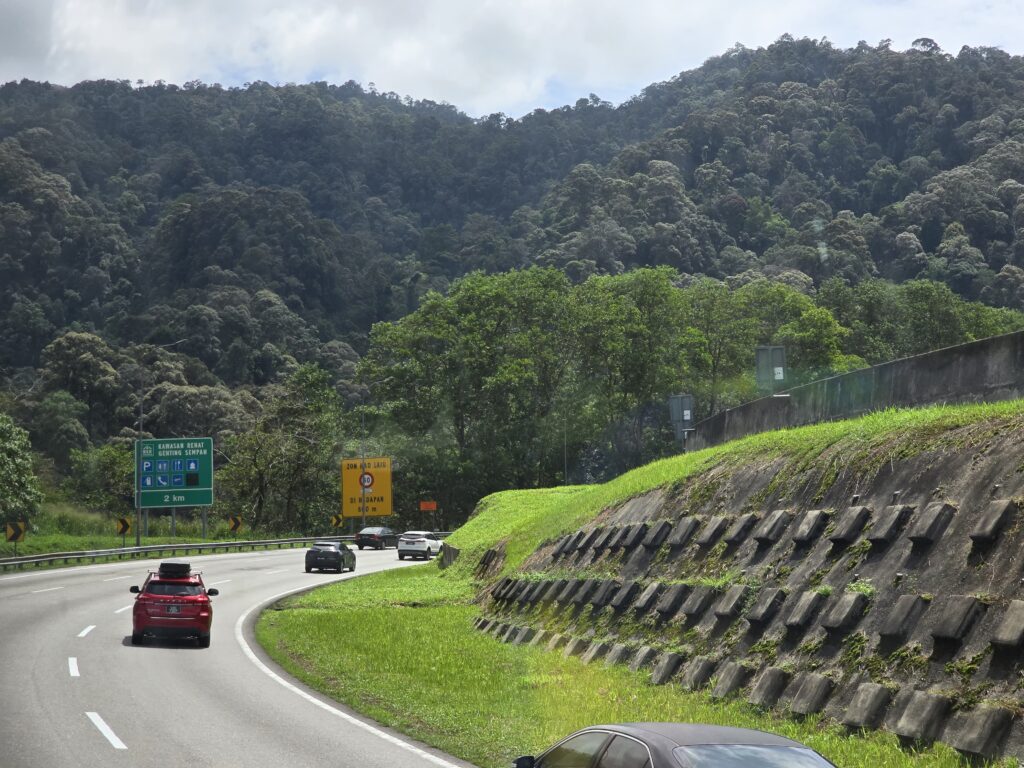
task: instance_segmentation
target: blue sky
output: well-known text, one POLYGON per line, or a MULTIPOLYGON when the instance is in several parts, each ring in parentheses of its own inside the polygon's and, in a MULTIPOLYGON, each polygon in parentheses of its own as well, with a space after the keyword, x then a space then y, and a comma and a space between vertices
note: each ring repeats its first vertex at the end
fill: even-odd
POLYGON ((649 85, 694 67, 738 42, 755 49, 785 34, 827 39, 841 48, 891 39, 895 49, 905 49, 917 37, 930 37, 954 55, 965 44, 997 47, 1014 54, 1024 53, 1024 0, 897 0, 893 1, 779 0, 775 2, 686 0, 346 0, 0 0, 0 82, 27 78, 69 84, 85 79, 106 78, 180 83, 195 79, 231 86, 258 79, 273 83, 353 80, 385 91, 452 104, 474 117, 500 111, 516 118, 537 108, 554 108, 594 94, 617 104, 649 85))

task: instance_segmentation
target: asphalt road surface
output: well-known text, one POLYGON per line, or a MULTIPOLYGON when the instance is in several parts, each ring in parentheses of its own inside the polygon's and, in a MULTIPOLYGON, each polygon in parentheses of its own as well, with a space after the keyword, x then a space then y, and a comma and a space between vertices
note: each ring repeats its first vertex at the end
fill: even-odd
POLYGON ((356 574, 304 573, 304 549, 183 557, 202 573, 207 586, 217 586, 210 649, 197 649, 193 643, 151 640, 138 647, 130 645, 132 585, 140 585, 157 560, 74 567, 44 572, 0 574, 0 768, 202 768, 379 768, 468 768, 472 766, 376 724, 300 684, 271 663, 254 640, 252 628, 261 607, 281 596, 336 580, 414 563, 399 563, 395 550, 357 552, 356 574))

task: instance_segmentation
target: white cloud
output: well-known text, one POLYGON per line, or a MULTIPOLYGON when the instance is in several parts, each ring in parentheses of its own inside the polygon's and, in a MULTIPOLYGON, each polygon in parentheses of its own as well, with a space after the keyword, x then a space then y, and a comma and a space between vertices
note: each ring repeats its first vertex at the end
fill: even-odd
POLYGON ((953 54, 964 44, 993 46, 1019 54, 1024 34, 1021 0, 868 0, 856 3, 833 0, 782 0, 775 2, 692 0, 505 0, 347 0, 77 0, 0 0, 0 82, 28 77, 68 84, 91 78, 162 80, 179 83, 194 79, 234 86, 248 81, 301 82, 312 80, 373 82, 380 90, 451 103, 474 116, 499 111, 518 116, 538 107, 551 108, 594 93, 616 102, 726 50, 737 41, 751 48, 768 44, 784 33, 827 39, 842 47, 890 38, 896 48, 905 48, 917 37, 931 37, 953 54))

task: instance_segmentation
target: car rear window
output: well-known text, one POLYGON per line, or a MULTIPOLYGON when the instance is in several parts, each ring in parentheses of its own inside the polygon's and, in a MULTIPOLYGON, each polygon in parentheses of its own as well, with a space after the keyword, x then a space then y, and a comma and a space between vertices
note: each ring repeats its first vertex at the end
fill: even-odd
POLYGON ((321 542, 313 544, 313 549, 328 551, 332 551, 338 548, 338 545, 333 543, 328 543, 321 542))
POLYGON ((360 531, 361 534, 373 535, 377 535, 382 533, 383 529, 379 528, 366 528, 360 531))
POLYGON ((200 585, 193 583, 179 583, 155 581, 150 581, 145 590, 147 594, 167 596, 197 596, 202 594, 202 589, 200 585))
POLYGON ((684 768, 834 768, 831 764, 812 750, 807 748, 755 745, 702 745, 698 746, 677 747, 673 752, 680 766, 684 768))

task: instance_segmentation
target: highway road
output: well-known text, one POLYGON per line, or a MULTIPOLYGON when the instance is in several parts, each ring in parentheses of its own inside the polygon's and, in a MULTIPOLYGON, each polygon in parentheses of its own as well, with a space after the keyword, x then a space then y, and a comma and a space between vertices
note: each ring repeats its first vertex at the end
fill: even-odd
MULTIPOLYGON (((157 560, 74 567, 43 572, 0 575, 0 767, 5 768, 186 768, 347 768, 473 768, 469 764, 412 741, 366 719, 295 681, 272 664, 253 639, 252 627, 261 607, 283 595, 374 571, 414 564, 398 561, 395 550, 357 552, 356 574, 304 573, 304 549, 187 557, 194 570, 200 570, 208 587, 217 586, 210 649, 197 649, 193 643, 148 640, 140 647, 130 645, 132 596, 128 587, 141 582, 157 560)), ((338 652, 344 651, 344 638, 338 638, 338 652)))

